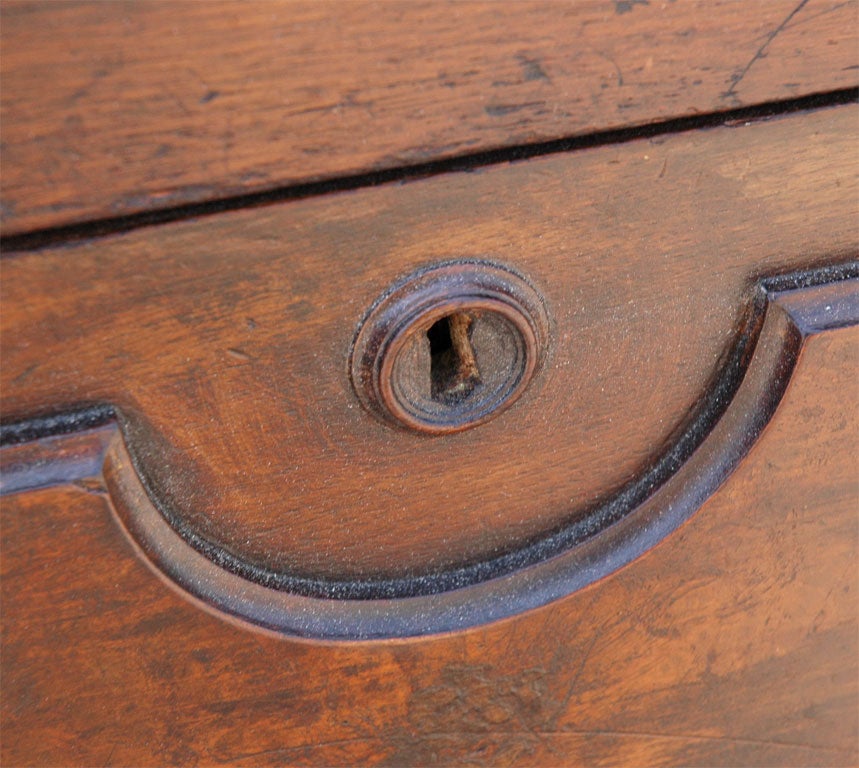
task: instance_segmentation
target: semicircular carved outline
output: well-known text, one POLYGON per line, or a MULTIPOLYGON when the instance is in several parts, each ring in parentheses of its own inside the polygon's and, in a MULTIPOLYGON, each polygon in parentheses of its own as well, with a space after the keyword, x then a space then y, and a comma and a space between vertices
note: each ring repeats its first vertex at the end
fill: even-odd
POLYGON ((115 423, 82 438, 71 462, 57 462, 47 476, 25 444, 2 449, 3 493, 53 485, 94 474, 94 467, 100 468, 118 521, 142 556, 170 582, 211 609, 275 632, 299 637, 352 640, 415 636, 453 631, 511 616, 556 600, 607 575, 644 553, 679 527, 712 495, 744 458, 774 414, 787 387, 807 335, 859 323, 859 261, 843 265, 766 279, 759 283, 745 323, 723 363, 718 379, 671 447, 647 471, 607 501, 563 529, 518 550, 462 568, 405 579, 353 582, 317 581, 261 569, 195 535, 159 504, 135 467, 133 456, 115 423))

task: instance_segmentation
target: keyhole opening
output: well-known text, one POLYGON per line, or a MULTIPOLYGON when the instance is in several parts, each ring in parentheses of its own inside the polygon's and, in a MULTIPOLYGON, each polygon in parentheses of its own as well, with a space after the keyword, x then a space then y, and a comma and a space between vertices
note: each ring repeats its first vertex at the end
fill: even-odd
POLYGON ((446 404, 457 404, 470 395, 480 383, 480 375, 474 350, 471 343, 470 334, 473 318, 466 313, 456 312, 439 319, 428 329, 427 334, 430 346, 430 365, 431 395, 433 400, 446 404))

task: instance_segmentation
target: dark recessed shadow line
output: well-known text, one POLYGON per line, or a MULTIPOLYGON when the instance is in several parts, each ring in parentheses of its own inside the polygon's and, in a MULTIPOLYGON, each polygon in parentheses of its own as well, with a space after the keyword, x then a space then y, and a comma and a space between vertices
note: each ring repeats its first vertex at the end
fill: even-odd
POLYGON ((80 241, 124 233, 143 228, 250 208, 394 183, 402 183, 454 172, 468 172, 500 164, 672 134, 719 127, 856 102, 859 97, 859 88, 848 88, 791 99, 699 115, 686 116, 647 124, 607 130, 512 147, 497 148, 433 161, 297 184, 163 208, 156 208, 115 217, 108 217, 0 237, 0 255, 11 257, 18 253, 74 244, 80 241))

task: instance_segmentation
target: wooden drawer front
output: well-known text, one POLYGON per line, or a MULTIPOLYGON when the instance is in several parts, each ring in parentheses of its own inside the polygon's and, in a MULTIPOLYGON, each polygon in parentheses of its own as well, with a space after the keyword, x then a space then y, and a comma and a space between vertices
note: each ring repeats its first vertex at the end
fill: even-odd
MULTIPOLYGON (((149 496, 189 541, 264 583, 293 584, 316 596, 413 595, 421 579, 515 552, 585 517, 649 473, 691 426, 711 390, 752 351, 732 353, 748 328, 761 277, 846 264, 856 247, 855 177, 840 159, 849 154, 856 107, 847 106, 756 124, 664 137, 421 181, 211 217, 13 257, 4 264, 3 411, 11 418, 103 404, 115 409, 128 451, 149 496), (435 439, 381 422, 362 409, 349 378, 349 349, 362 317, 391 284, 422 266, 454 259, 488 259, 519 270, 544 296, 551 329, 546 362, 519 402, 488 424, 435 439)), ((463 582, 451 575, 444 590, 463 582)))
POLYGON ((675 2, 493 3, 47 3, 11 0, 2 5, 3 255, 0 288, 0 680, 3 765, 839 765, 859 763, 859 613, 856 552, 859 461, 859 186, 855 169, 856 2, 675 2), (460 417, 438 428, 425 402, 460 417))
POLYGON ((549 2, 485 3, 326 3, 222 2, 66 3, 7 0, 2 7, 3 234, 276 189, 281 186, 378 171, 680 117, 693 116, 857 86, 856 3, 837 0, 791 3, 782 0, 666 2, 591 0, 566 4, 549 2))
POLYGON ((854 390, 859 340, 851 330, 816 337, 762 441, 726 484, 678 534, 610 578, 551 606, 490 627, 433 639, 337 646, 296 642, 241 628, 201 610, 154 577, 119 530, 105 497, 71 485, 3 498, 2 526, 3 764, 226 765, 335 765, 472 764, 841 765, 856 763, 857 633, 856 494, 857 408, 845 406, 845 394, 854 390))

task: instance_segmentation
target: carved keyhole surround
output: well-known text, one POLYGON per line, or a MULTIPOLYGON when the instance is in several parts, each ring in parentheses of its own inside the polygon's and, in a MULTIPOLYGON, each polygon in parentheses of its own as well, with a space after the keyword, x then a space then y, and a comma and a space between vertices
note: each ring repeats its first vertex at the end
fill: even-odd
POLYGON ((447 262, 421 271, 392 287, 369 311, 354 342, 350 368, 356 394, 369 411, 387 422, 428 434, 451 433, 481 424, 508 408, 521 394, 542 363, 548 342, 549 324, 542 298, 524 277, 501 265, 480 261, 447 262))

